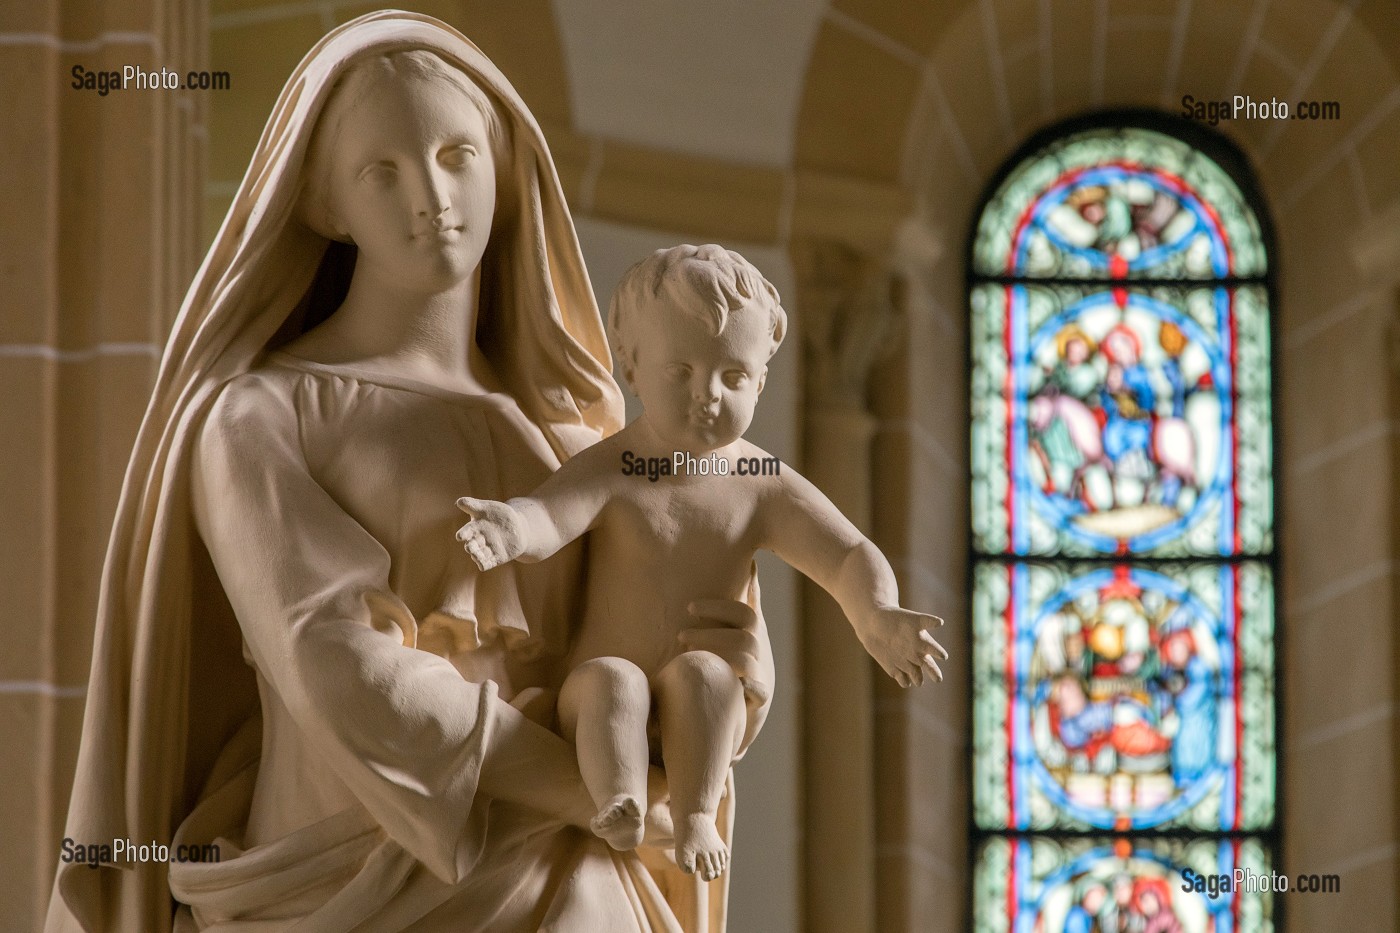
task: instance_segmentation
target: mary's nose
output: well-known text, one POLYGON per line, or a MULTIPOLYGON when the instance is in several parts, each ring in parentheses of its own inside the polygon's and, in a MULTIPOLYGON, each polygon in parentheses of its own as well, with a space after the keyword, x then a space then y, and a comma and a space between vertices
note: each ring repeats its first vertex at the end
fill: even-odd
POLYGON ((448 200, 435 192, 435 196, 424 197, 420 202, 420 207, 417 212, 418 217, 426 219, 434 219, 446 213, 449 207, 448 200))
POLYGON ((413 207, 416 217, 425 220, 431 220, 439 218, 447 212, 451 206, 447 191, 446 180, 434 165, 424 166, 413 194, 413 207))

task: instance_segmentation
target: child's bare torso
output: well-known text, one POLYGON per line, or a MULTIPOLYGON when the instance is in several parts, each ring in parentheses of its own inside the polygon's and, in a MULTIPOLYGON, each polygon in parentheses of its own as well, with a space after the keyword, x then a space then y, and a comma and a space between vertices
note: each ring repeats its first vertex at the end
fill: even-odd
MULTIPOLYGON (((729 475, 664 475, 654 482, 645 475, 624 475, 622 456, 626 439, 618 435, 610 453, 589 463, 588 468, 602 473, 609 497, 589 535, 586 598, 583 618, 570 655, 570 667, 595 657, 625 657, 651 676, 683 650, 677 636, 686 629, 713 625, 690 615, 688 605, 699 599, 744 600, 751 580, 754 554, 762 544, 763 504, 778 482, 775 476, 739 475, 732 462, 729 475)), ((762 450, 741 440, 732 446, 745 458, 767 458, 762 450)))

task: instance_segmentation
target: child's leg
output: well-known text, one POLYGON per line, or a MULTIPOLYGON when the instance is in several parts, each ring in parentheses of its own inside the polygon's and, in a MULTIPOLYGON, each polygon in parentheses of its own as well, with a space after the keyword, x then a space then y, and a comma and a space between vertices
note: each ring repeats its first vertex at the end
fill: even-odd
POLYGON ((741 683, 731 667, 712 652, 689 651, 673 659, 653 678, 662 736, 662 750, 670 789, 678 865, 685 871, 698 871, 707 882, 717 877, 727 868, 729 853, 716 828, 716 813, 730 765, 740 746, 745 729, 745 707, 741 683))
POLYGON ((592 822, 593 831, 617 850, 633 849, 642 841, 649 756, 646 728, 652 699, 646 675, 635 665, 621 658, 605 657, 583 662, 568 675, 561 689, 558 708, 564 736, 575 743, 582 778, 600 813, 592 822))

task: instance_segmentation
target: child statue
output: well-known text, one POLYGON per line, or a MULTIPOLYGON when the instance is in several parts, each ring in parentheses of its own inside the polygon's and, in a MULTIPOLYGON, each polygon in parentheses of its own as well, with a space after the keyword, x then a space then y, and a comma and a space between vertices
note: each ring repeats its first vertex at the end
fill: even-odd
POLYGON ((635 422, 568 460, 530 495, 501 502, 462 497, 457 504, 472 517, 456 534, 482 571, 512 560, 540 561, 589 531, 586 606, 569 658, 557 708, 565 736, 576 742, 583 780, 599 809, 593 830, 619 851, 642 841, 653 708, 671 795, 678 865, 711 881, 727 868, 729 854, 714 820, 727 773, 745 729, 743 688, 732 668, 707 651, 686 650, 692 602, 708 598, 740 598, 749 584, 755 551, 767 548, 826 589, 837 600, 869 654, 904 687, 922 683, 926 672, 943 679, 934 656, 948 657, 929 632, 941 619, 899 608, 896 578, 886 558, 815 486, 743 438, 765 380, 767 363, 783 340, 787 320, 774 287, 744 258, 719 246, 682 246, 657 251, 628 271, 612 299, 609 326, 623 372, 646 410, 635 422))

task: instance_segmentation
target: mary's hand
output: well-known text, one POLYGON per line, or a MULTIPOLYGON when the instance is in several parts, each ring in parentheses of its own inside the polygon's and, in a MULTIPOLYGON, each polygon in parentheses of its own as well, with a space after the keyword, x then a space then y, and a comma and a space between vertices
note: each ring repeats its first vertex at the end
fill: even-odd
POLYGON ((738 675, 751 702, 767 704, 772 696, 772 668, 765 669, 762 658, 766 653, 759 634, 761 621, 754 609, 744 603, 727 600, 697 600, 688 607, 691 615, 706 626, 683 631, 678 637, 685 649, 708 651, 722 658, 738 675))
POLYGON ((774 667, 766 632, 766 625, 759 609, 758 583, 756 576, 751 580, 751 602, 719 599, 697 600, 689 606, 690 613, 697 621, 697 627, 683 631, 678 637, 684 649, 708 651, 720 657, 733 669, 743 685, 748 713, 746 729, 740 752, 752 742, 764 722, 771 701, 774 681, 774 667))

